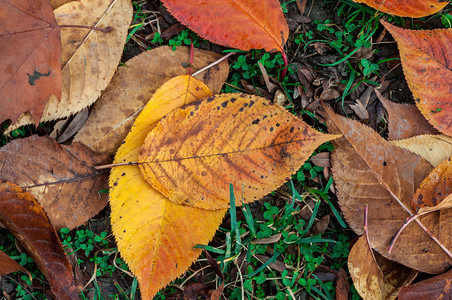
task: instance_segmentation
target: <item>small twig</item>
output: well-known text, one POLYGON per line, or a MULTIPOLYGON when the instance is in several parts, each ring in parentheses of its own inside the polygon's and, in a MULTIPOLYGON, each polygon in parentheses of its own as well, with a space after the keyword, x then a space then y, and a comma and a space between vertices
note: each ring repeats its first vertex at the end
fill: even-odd
POLYGON ((102 169, 107 169, 119 166, 128 166, 137 165, 140 163, 136 162, 124 162, 122 163, 108 164, 106 165, 94 166, 94 168, 99 170, 102 169))
POLYGON ((113 27, 109 26, 105 28, 101 28, 93 26, 77 25, 59 25, 59 27, 64 28, 80 28, 93 30, 100 31, 106 33, 111 32, 113 29, 113 27))
POLYGON ((283 60, 284 60, 284 64, 283 68, 284 67, 281 74, 280 81, 283 81, 284 77, 285 78, 287 70, 288 65, 288 61, 287 56, 285 53, 286 52, 281 52, 283 60))
POLYGON ((231 52, 216 61, 204 67, 192 74, 193 77, 210 68, 218 64, 232 55, 236 53, 235 52, 231 52))

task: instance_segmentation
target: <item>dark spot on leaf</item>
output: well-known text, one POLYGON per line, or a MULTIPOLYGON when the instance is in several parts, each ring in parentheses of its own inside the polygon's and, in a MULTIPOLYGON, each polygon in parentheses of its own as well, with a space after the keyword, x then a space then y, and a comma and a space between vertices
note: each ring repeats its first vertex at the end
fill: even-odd
POLYGON ((244 107, 243 107, 238 110, 241 112, 245 111, 244 110, 244 107))
POLYGON ((386 166, 387 164, 385 160, 383 163, 383 166, 386 166))
POLYGON ((175 152, 175 150, 174 149, 170 149, 170 154, 174 154, 175 152))
POLYGON ((207 174, 207 172, 206 171, 202 171, 201 175, 204 176, 208 175, 207 174))
POLYGON ((113 186, 117 186, 118 184, 119 183, 115 182, 114 181, 113 186))
POLYGON ((33 86, 35 85, 36 80, 40 79, 42 77, 46 77, 50 76, 50 68, 49 71, 46 73, 41 73, 35 70, 32 75, 28 73, 27 72, 28 78, 28 83, 33 86))
POLYGON ((273 127, 270 127, 270 132, 271 132, 275 129, 273 127))
POLYGON ((121 176, 125 176, 127 174, 125 172, 121 174, 121 176))
POLYGON ((251 108, 255 103, 254 101, 250 101, 249 107, 251 108))
POLYGON ((228 101, 225 101, 220 105, 224 108, 226 108, 228 104, 228 101))
POLYGON ((232 103, 233 103, 238 99, 234 98, 231 98, 230 101, 232 103))
POLYGON ((278 123, 276 123, 276 127, 279 127, 281 125, 278 123))
POLYGON ((205 100, 208 102, 212 102, 215 98, 216 97, 209 97, 205 100))
POLYGON ((194 114, 193 110, 191 113, 190 111, 190 116, 193 116, 194 114))
POLYGON ((252 121, 252 124, 259 124, 260 120, 261 119, 256 119, 252 121))
POLYGON ((290 129, 290 133, 293 133, 294 129, 293 125, 290 129))

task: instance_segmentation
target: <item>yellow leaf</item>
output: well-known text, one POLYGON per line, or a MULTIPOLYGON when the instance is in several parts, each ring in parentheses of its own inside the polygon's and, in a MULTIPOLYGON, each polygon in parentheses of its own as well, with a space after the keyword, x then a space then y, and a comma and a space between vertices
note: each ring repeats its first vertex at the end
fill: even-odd
POLYGON ((259 199, 279 187, 295 173, 318 146, 338 136, 323 134, 314 130, 301 120, 279 106, 275 105, 260 97, 235 94, 226 94, 210 97, 203 101, 172 112, 153 127, 146 139, 139 161, 143 176, 149 183, 175 203, 211 210, 229 208, 229 184, 232 183, 239 196, 243 194, 246 203, 259 199))
MULTIPOLYGON (((117 242, 119 251, 133 273, 137 276, 143 299, 151 299, 160 289, 185 272, 190 265, 200 255, 200 250, 192 248, 197 244, 207 244, 213 236, 224 215, 226 210, 210 211, 182 206, 173 203, 149 185, 142 177, 138 166, 118 166, 112 169, 110 179, 110 198, 112 230, 117 242)), ((130 132, 116 154, 115 163, 137 161, 139 153, 151 126, 169 112, 181 106, 211 95, 209 89, 201 82, 189 76, 178 76, 165 83, 153 96, 136 120, 130 132)))

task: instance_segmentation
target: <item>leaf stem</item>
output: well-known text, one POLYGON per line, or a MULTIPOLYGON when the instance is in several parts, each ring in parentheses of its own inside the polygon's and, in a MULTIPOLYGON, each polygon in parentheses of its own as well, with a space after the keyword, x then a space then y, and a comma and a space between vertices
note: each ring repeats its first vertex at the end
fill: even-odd
POLYGON ((119 166, 128 166, 137 165, 140 163, 136 162, 122 162, 124 163, 107 164, 106 165, 94 166, 94 168, 98 170, 103 169, 107 169, 119 166))
POLYGON ((216 61, 204 67, 192 74, 193 77, 210 68, 218 64, 232 55, 236 53, 235 52, 231 52, 216 61))
POLYGON ((281 81, 285 78, 287 70, 288 65, 288 61, 287 56, 285 52, 281 52, 283 60, 284 60, 284 64, 283 69, 281 75, 280 81, 281 81))
POLYGON ((113 27, 109 26, 105 28, 101 28, 93 26, 77 25, 59 25, 59 27, 64 28, 78 28, 89 29, 99 31, 106 33, 111 32, 113 29, 113 27))

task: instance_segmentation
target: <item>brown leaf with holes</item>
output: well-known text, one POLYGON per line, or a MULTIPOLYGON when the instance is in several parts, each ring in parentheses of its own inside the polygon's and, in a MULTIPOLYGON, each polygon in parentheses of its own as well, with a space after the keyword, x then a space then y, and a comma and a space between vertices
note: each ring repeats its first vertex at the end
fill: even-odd
MULTIPOLYGON (((363 234, 363 214, 365 205, 369 205, 368 222, 368 230, 371 246, 386 258, 396 261, 406 266, 428 273, 439 273, 444 271, 452 264, 452 260, 447 255, 428 235, 417 223, 413 222, 407 226, 399 237, 391 253, 388 255, 388 248, 393 237, 407 218, 415 213, 411 208, 410 204, 416 189, 433 168, 427 161, 419 156, 399 147, 392 145, 381 137, 377 132, 359 122, 336 115, 331 109, 327 107, 327 125, 330 132, 344 136, 332 142, 336 146, 332 154, 333 175, 336 186, 338 199, 343 213, 351 228, 358 234, 363 234)), ((427 219, 423 224, 450 250, 452 244, 451 238, 443 238, 450 235, 450 218, 427 219), (437 235, 441 228, 442 234, 437 235)))
POLYGON ((22 113, 29 112, 32 116, 29 123, 38 123, 44 110, 48 98, 53 94, 57 103, 61 95, 61 75, 60 62, 61 48, 60 31, 50 4, 49 0, 18 0, 12 1, 0 0, 0 87, 0 123, 8 119, 15 122, 22 113))
POLYGON ((58 231, 62 227, 76 228, 88 220, 104 208, 107 202, 107 196, 98 192, 108 187, 107 180, 107 173, 96 170, 92 167, 109 162, 107 156, 97 154, 80 143, 75 143, 68 146, 58 144, 49 137, 32 136, 27 138, 17 139, 0 148, 0 179, 14 182, 33 195, 47 213, 52 223, 58 231))
POLYGON ((430 300, 434 299, 441 300, 448 300, 452 299, 452 269, 447 272, 442 274, 428 279, 417 283, 407 287, 402 288, 398 296, 400 300, 430 300))
POLYGON ((417 276, 418 272, 385 258, 376 252, 372 252, 364 234, 363 234, 353 246, 348 257, 348 265, 351 277, 355 287, 359 294, 363 299, 384 300, 395 299, 399 291, 402 287, 410 284, 417 276))
POLYGON ((62 245, 54 228, 41 207, 29 192, 25 192, 18 186, 9 182, 0 180, 0 222, 5 225, 17 239, 36 263, 49 282, 51 290, 57 299, 68 300, 80 299, 75 285, 72 269, 63 249, 62 245))
MULTIPOLYGON (((138 114, 159 87, 171 78, 188 73, 188 69, 183 66, 189 62, 189 47, 177 47, 177 51, 172 51, 171 47, 164 46, 144 52, 129 60, 126 65, 119 67, 110 84, 96 103, 87 123, 75 136, 74 140, 83 143, 93 150, 102 153, 113 154, 120 145, 126 136, 138 114)), ((214 94, 219 93, 229 73, 229 64, 225 61, 194 77, 204 82, 214 94)), ((219 54, 195 48, 193 62, 193 72, 221 58, 219 54)))

